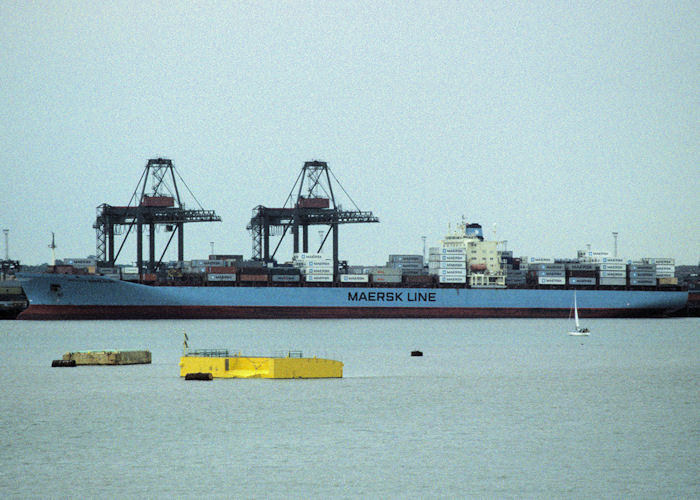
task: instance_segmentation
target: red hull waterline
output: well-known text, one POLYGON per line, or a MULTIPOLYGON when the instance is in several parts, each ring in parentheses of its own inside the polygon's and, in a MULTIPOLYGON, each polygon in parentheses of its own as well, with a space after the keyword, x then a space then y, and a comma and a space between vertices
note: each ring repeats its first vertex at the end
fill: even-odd
MULTIPOLYGON (((570 309, 520 308, 459 308, 355 307, 285 307, 263 306, 71 306, 31 305, 19 315, 18 319, 25 320, 109 320, 132 319, 325 319, 376 318, 566 318, 570 316, 570 309)), ((584 318, 622 318, 663 317, 666 311, 658 309, 621 309, 599 308, 579 311, 584 318)))

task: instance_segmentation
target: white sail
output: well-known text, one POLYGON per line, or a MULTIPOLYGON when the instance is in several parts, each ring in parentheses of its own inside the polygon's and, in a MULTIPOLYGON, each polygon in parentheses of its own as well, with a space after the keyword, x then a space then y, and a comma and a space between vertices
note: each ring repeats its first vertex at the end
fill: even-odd
POLYGON ((575 325, 575 329, 569 332, 569 335, 582 336, 588 336, 589 332, 588 328, 583 328, 580 326, 579 319, 577 304, 576 291, 574 291, 574 311, 575 325))

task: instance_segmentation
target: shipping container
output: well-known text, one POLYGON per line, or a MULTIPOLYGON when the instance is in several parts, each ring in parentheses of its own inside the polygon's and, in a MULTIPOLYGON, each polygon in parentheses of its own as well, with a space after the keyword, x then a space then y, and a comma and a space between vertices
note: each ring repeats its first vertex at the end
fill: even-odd
POLYGON ((675 265, 675 259, 671 258, 643 258, 642 260, 647 263, 651 264, 662 265, 675 265))
POLYGON ((297 206, 301 208, 329 208, 329 198, 308 198, 301 196, 298 201, 297 206))
POLYGON ((267 282, 268 280, 268 275, 266 274, 245 274, 241 273, 239 277, 241 282, 267 282))
POLYGON ((457 262, 447 261, 445 262, 439 262, 437 266, 438 268, 443 269, 462 269, 466 270, 466 262, 457 262))
POLYGON ((626 278, 601 277, 599 280, 599 286, 626 286, 627 282, 626 278))
POLYGON ((657 264, 656 267, 656 271, 657 273, 661 272, 670 273, 675 273, 675 266, 673 265, 669 265, 663 264, 661 265, 657 264))
POLYGON ((317 267, 315 268, 307 268, 302 270, 302 273, 308 275, 333 275, 333 269, 331 268, 325 268, 317 267))
POLYGON ((271 274, 271 282, 300 282, 300 274, 271 274))
POLYGON ((596 285, 596 278, 586 277, 569 277, 568 279, 568 283, 572 285, 596 285))
POLYGON ((566 277, 539 277, 538 280, 538 284, 543 285, 565 285, 566 281, 566 277))
POLYGON ((230 266, 210 266, 205 269, 208 274, 232 274, 237 272, 237 268, 230 266))
POLYGON ((402 283, 402 275, 378 275, 372 274, 372 281, 376 283, 402 283))
POLYGON ((627 260, 629 259, 614 257, 605 257, 601 259, 602 264, 603 263, 621 263, 626 264, 627 260))
POLYGON ((207 281, 214 282, 232 282, 236 281, 236 273, 208 273, 207 276, 207 281))
POLYGON ((270 272, 267 268, 255 267, 242 267, 237 270, 241 276, 246 275, 266 275, 270 272))
POLYGON ((464 262, 466 262, 466 254, 450 253, 452 254, 444 254, 440 256, 440 261, 464 262))
POLYGON ((658 284, 661 285, 677 285, 678 283, 678 278, 676 277, 662 277, 658 279, 658 284))
POLYGON ((626 276, 626 272, 624 271, 600 271, 599 275, 600 275, 601 278, 625 278, 626 276))
POLYGON ((152 196, 144 195, 140 206, 149 207, 174 207, 174 197, 164 196, 152 196))
POLYGON ((444 255, 453 254, 459 255, 464 254, 466 254, 466 248, 464 247, 442 247, 439 253, 444 255))
POLYGON ((414 286, 431 286, 434 282, 434 277, 429 275, 411 276, 404 276, 404 280, 406 284, 414 286))
POLYGON ((225 266, 224 260, 189 260, 189 266, 193 268, 206 267, 210 267, 225 266))
POLYGON ((442 276, 466 276, 467 272, 466 273, 466 269, 441 269, 439 274, 442 276))
POLYGON ((372 271, 373 276, 374 275, 389 275, 396 276, 396 275, 400 276, 402 273, 400 268, 397 268, 385 267, 383 268, 377 268, 372 271))
POLYGON ((566 269, 573 271, 594 271, 597 269, 597 265, 592 263, 572 263, 566 265, 566 269))
POLYGON ((293 254, 293 260, 309 260, 307 259, 316 260, 321 260, 326 258, 323 254, 301 253, 297 253, 293 254))
POLYGON ((608 264, 610 263, 604 263, 600 264, 600 270, 609 271, 625 271, 627 267, 626 264, 618 263, 608 264))
POLYGON ((555 259, 551 258, 537 258, 531 257, 527 260, 529 264, 538 264, 549 263, 553 264, 555 259))
POLYGON ((299 275, 300 273, 300 269, 293 267, 275 267, 270 270, 270 274, 283 275, 299 275))
POLYGON ((455 283, 462 284, 466 283, 466 276, 440 276, 439 278, 439 282, 442 283, 455 283))
POLYGON ((530 270, 553 271, 565 271, 565 264, 557 264, 553 263, 549 264, 543 264, 531 264, 529 267, 530 270))
POLYGON ((639 271, 637 272, 630 272, 629 275, 630 278, 651 278, 656 279, 657 277, 656 272, 650 271, 639 271))
POLYGON ((655 271, 656 269, 656 265, 654 264, 631 264, 627 267, 631 271, 655 271))
POLYGON ((563 270, 542 270, 536 271, 537 276, 540 277, 564 277, 566 276, 566 272, 562 269, 563 270))
POLYGON ((655 286, 656 284, 656 279, 650 278, 636 278, 634 279, 630 279, 630 283, 629 281, 630 286, 655 286))
POLYGON ((369 281, 369 276, 365 274, 340 274, 340 282, 361 282, 365 283, 369 281))
POLYGON ((313 275, 306 275, 305 280, 308 282, 332 282, 333 280, 333 275, 322 275, 317 274, 313 275))

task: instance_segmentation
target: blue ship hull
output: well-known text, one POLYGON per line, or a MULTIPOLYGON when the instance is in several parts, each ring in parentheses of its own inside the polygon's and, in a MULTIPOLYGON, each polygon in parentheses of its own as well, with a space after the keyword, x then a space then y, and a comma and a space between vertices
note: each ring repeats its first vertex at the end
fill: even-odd
MULTIPOLYGON (((574 292, 570 289, 498 289, 373 287, 369 286, 213 286, 150 286, 96 276, 49 274, 26 274, 21 277, 30 306, 20 315, 19 319, 105 319, 234 318, 459 318, 482 317, 568 317, 572 305, 574 292)), ((667 315, 684 308, 688 299, 688 291, 576 289, 579 312, 582 317, 642 317, 667 315)))

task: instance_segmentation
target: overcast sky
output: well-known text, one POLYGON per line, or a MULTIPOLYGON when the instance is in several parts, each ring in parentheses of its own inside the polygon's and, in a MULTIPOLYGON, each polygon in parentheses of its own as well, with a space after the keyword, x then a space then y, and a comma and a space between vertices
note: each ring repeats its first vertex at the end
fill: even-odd
MULTIPOLYGON (((34 2, 3 0, 0 9, 0 227, 9 229, 9 255, 29 265, 50 261, 50 232, 56 232, 57 258, 94 255, 97 237, 92 227, 98 204, 127 205, 149 157, 169 158, 204 208, 215 210, 224 221, 185 227, 185 259, 206 258, 214 241, 215 253, 251 254, 251 238, 245 228, 256 205, 282 206, 305 160, 324 159, 360 209, 374 211, 381 223, 340 227, 340 257, 354 264, 381 264, 390 254, 423 252, 423 235, 429 248, 462 219, 482 224, 490 240, 494 233, 517 255, 536 257, 574 257, 578 249, 613 250, 613 231, 619 232, 618 252, 621 257, 675 257, 678 264, 697 264, 700 257, 700 9, 698 1, 642 2, 412 2, 402 1, 239 2, 145 1, 123 2, 34 2)), ((133 237, 119 260, 128 265, 136 254, 133 237)), ((320 240, 315 227, 310 242, 320 240)))

